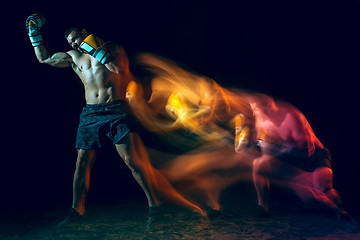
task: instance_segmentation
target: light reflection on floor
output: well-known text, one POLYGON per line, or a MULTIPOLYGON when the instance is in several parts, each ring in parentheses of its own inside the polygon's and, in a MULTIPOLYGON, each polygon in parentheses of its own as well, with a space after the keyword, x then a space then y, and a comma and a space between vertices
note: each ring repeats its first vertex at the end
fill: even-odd
POLYGON ((86 217, 80 222, 72 223, 57 229, 56 224, 66 215, 65 211, 56 210, 30 214, 19 215, 1 219, 0 232, 0 239, 35 239, 39 240, 52 239, 66 240, 79 239, 94 240, 104 239, 108 240, 123 239, 285 239, 360 239, 359 218, 355 218, 355 222, 344 224, 332 216, 323 212, 306 209, 296 204, 284 208, 283 203, 273 203, 273 213, 270 217, 264 218, 256 216, 256 206, 249 202, 231 203, 224 204, 223 213, 210 213, 208 221, 201 220, 196 214, 183 209, 172 206, 166 206, 149 216, 147 207, 142 203, 130 201, 121 203, 103 204, 95 203, 89 204, 86 217))

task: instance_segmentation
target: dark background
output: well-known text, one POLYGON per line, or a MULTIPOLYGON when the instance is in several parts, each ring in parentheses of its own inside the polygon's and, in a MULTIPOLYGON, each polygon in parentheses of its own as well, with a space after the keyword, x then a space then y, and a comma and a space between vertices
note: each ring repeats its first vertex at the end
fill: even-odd
MULTIPOLYGON (((155 1, 119 1, 90 2, 78 1, 53 1, 19 4, 3 10, 3 14, 12 16, 2 20, 2 126, 0 197, 1 211, 21 211, 62 205, 70 209, 72 196, 72 178, 75 167, 76 152, 74 144, 79 114, 84 103, 83 86, 71 69, 56 69, 38 63, 26 33, 25 20, 31 13, 40 12, 46 16, 47 23, 42 30, 45 45, 50 52, 68 51, 69 47, 63 36, 66 28, 73 26, 83 27, 105 39, 119 42, 125 47, 134 70, 133 60, 137 53, 150 52, 162 55, 183 64, 193 71, 214 78, 221 86, 243 88, 270 94, 276 98, 291 102, 305 114, 318 137, 330 150, 333 156, 334 184, 342 196, 346 208, 354 212, 359 211, 360 193, 360 182, 358 150, 358 124, 359 35, 360 26, 359 22, 360 4, 354 1, 169 1, 162 3, 155 1)), ((146 199, 123 163, 119 162, 111 147, 99 152, 99 160, 94 167, 90 198, 122 198, 133 196, 146 199)))

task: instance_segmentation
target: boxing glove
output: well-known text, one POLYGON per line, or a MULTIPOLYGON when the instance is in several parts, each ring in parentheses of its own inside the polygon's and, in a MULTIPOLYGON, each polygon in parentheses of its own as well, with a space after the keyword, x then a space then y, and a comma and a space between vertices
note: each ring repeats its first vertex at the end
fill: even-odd
POLYGON ((248 146, 249 142, 250 129, 248 126, 244 125, 244 118, 243 114, 239 114, 235 116, 235 152, 241 152, 244 148, 248 146))
POLYGON ((44 16, 40 14, 36 13, 29 16, 26 20, 26 28, 31 42, 33 47, 41 45, 43 43, 43 39, 40 33, 40 29, 46 22, 46 20, 44 16))
POLYGON ((79 49, 84 52, 89 54, 96 59, 102 64, 106 64, 106 63, 110 62, 111 56, 109 52, 100 46, 99 46, 98 42, 93 34, 90 34, 90 35, 86 37, 82 43, 80 44, 79 49))
POLYGON ((140 95, 140 91, 138 84, 134 81, 130 81, 126 88, 126 99, 130 102, 135 102, 140 95))
POLYGON ((181 96, 175 92, 173 92, 169 97, 166 105, 165 108, 167 112, 172 118, 177 119, 182 123, 186 122, 189 118, 188 113, 188 109, 186 104, 181 96))

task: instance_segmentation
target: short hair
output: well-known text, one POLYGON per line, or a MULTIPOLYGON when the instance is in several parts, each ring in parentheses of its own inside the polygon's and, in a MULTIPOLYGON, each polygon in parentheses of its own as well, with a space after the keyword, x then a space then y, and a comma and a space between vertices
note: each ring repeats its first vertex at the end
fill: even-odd
POLYGON ((81 32, 82 30, 80 28, 76 27, 72 27, 68 28, 65 32, 65 38, 67 38, 70 33, 74 31, 77 32, 81 32))

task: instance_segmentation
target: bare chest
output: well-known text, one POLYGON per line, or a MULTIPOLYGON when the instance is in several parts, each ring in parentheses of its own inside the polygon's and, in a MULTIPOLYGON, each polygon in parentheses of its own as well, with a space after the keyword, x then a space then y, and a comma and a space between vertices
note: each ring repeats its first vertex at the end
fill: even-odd
POLYGON ((266 118, 261 121, 258 122, 258 127, 263 131, 260 131, 264 133, 269 137, 274 138, 278 138, 278 140, 285 141, 291 141, 292 139, 292 135, 293 123, 289 115, 286 115, 284 119, 280 121, 277 119, 272 119, 266 118))
POLYGON ((96 63, 92 60, 96 60, 91 57, 91 56, 86 54, 83 54, 77 59, 76 63, 77 67, 80 72, 83 72, 92 71, 96 63))
POLYGON ((104 81, 104 80, 106 73, 106 67, 99 63, 97 60, 86 54, 82 54, 77 60, 75 63, 76 63, 75 71, 86 86, 86 84, 91 84, 100 81, 104 81))

